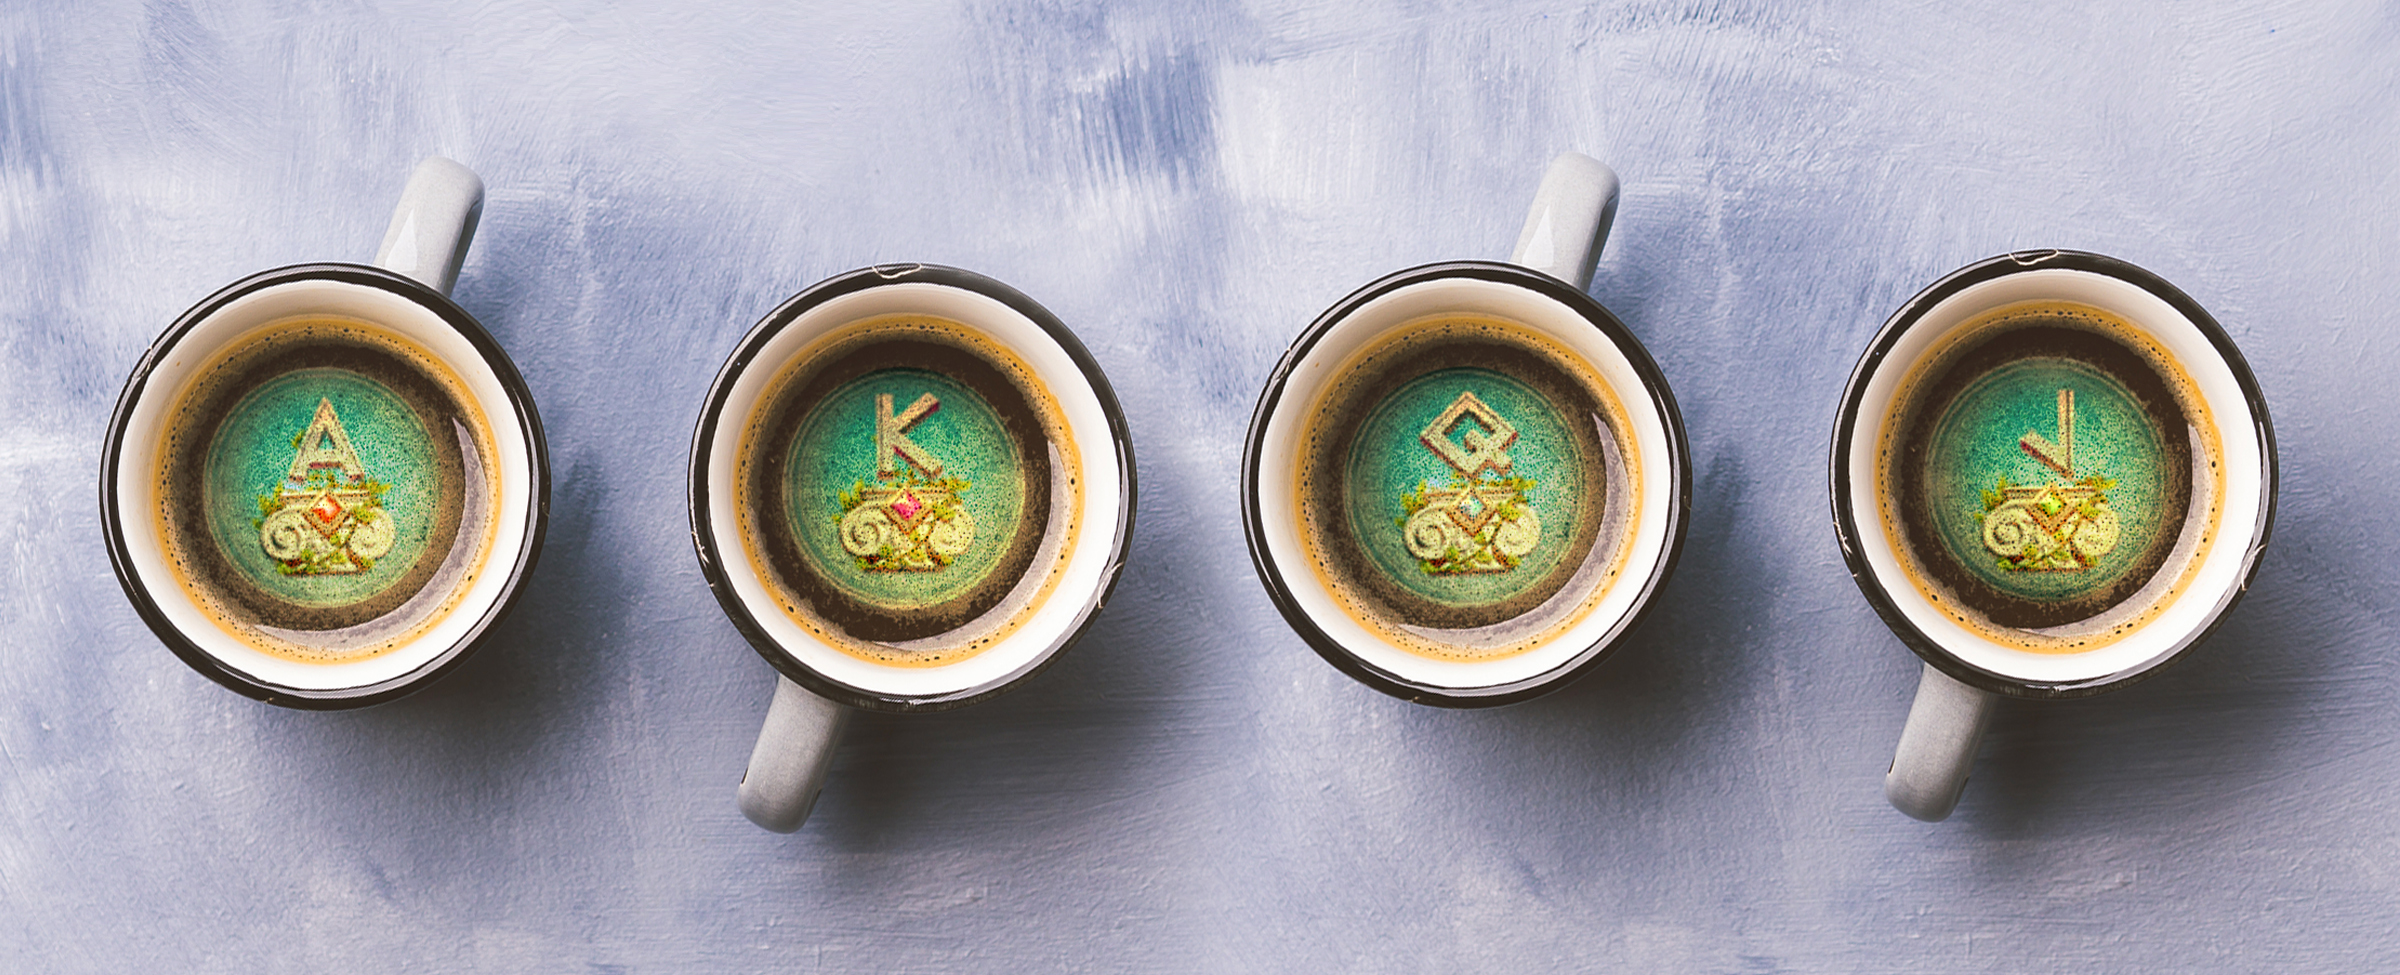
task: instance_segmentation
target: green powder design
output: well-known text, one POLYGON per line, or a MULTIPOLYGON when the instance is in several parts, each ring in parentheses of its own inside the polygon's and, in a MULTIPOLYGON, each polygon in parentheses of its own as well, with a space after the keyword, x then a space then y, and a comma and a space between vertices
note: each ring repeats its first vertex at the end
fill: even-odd
POLYGON ((1504 374, 1478 367, 1436 370, 1405 383, 1374 406, 1351 445, 1344 481, 1351 530, 1374 567, 1406 591, 1439 604, 1462 607, 1490 604, 1517 596, 1545 578, 1569 552, 1580 516, 1583 459, 1557 408, 1538 391, 1504 374), (1448 449, 1426 442, 1429 426, 1436 441, 1447 439, 1448 449), (1482 461, 1505 455, 1506 467, 1482 461))
POLYGON ((2018 598, 2049 602, 2081 598, 2109 587, 2131 570, 2161 530, 2170 475, 2162 432, 2124 386, 2101 371, 2071 359, 2044 357, 2012 361, 1973 380, 1937 420, 1927 448, 1930 513, 1941 545, 1977 577, 2018 598))
POLYGON ((803 555, 819 576, 861 602, 896 610, 935 605, 968 593, 996 568, 1017 531, 1026 508, 1017 449, 996 412, 980 395, 939 373, 910 367, 872 371, 831 391, 802 418, 787 456, 786 517, 803 555), (879 451, 879 418, 888 439, 879 451), (879 452, 891 454, 887 463, 878 464, 879 452))
POLYGON ((397 395, 376 381, 339 368, 308 368, 281 374, 241 397, 219 425, 204 463, 204 509, 209 531, 232 567, 268 594, 297 605, 324 609, 348 605, 381 594, 425 556, 439 498, 434 447, 422 420, 397 395), (294 458, 306 448, 332 457, 336 427, 356 463, 354 470, 324 464, 293 479, 294 458), (319 433, 317 444, 303 444, 304 433, 319 433))

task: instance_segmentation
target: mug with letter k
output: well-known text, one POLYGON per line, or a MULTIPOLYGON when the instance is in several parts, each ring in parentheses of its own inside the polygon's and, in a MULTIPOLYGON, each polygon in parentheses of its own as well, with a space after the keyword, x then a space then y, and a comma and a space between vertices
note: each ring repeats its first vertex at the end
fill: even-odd
POLYGON ((782 676, 737 795, 744 815, 771 831, 790 832, 803 824, 821 788, 843 720, 854 709, 908 712, 955 708, 997 695, 1038 673, 1090 625, 1123 567, 1134 508, 1134 469, 1126 421, 1098 365, 1062 323, 1030 298, 991 278, 952 268, 901 264, 856 270, 814 285, 776 308, 749 333, 719 373, 695 434, 690 477, 691 526, 701 565, 722 607, 750 643, 782 676))

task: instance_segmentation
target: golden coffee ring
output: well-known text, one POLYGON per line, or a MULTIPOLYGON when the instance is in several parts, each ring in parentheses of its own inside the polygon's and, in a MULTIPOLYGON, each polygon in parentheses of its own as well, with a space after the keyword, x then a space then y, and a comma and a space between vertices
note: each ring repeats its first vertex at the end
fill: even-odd
POLYGON ((263 550, 268 557, 278 562, 289 562, 303 557, 311 550, 311 542, 322 538, 315 530, 302 510, 292 507, 284 507, 266 516, 262 521, 260 535, 263 550))
POLYGON ((1529 509, 1521 509, 1517 517, 1502 522, 1495 527, 1492 534, 1492 548, 1497 552, 1511 558, 1522 558, 1533 551, 1540 539, 1541 524, 1537 515, 1529 509))
POLYGON ((949 517, 938 520, 928 527, 925 537, 925 544, 930 551, 945 558, 954 558, 966 552, 974 539, 975 523, 971 515, 963 510, 958 510, 949 517))
POLYGON ((2045 554, 2050 546, 2042 544, 2049 539, 2023 501, 2008 501, 1986 515, 1983 525, 1983 541, 1989 551, 2003 557, 2031 557, 2045 554))
POLYGON ((899 529, 879 507, 863 506, 852 509, 843 519, 839 528, 844 550, 855 556, 871 556, 888 549, 899 549, 903 540, 899 529))
POLYGON ((348 548, 354 556, 371 560, 381 558, 390 551, 396 540, 396 528, 392 519, 380 509, 370 509, 354 512, 354 523, 348 536, 348 548))
POLYGON ((1428 505, 1409 518, 1403 528, 1405 544, 1412 556, 1421 559, 1436 559, 1455 549, 1463 550, 1465 546, 1450 518, 1445 507, 1438 505, 1428 505))
POLYGON ((2096 517, 2085 517, 2070 535, 2069 544, 2077 555, 2087 562, 2095 560, 2113 550, 2120 539, 2120 523, 2117 514, 2102 501, 2094 505, 2098 513, 2096 517))

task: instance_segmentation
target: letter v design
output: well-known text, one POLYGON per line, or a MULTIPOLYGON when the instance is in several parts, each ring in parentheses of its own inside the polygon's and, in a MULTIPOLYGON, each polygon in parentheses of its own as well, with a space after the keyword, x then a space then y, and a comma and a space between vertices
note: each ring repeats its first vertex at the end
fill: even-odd
POLYGON ((2097 476, 2077 480, 2073 457, 2075 418, 2073 389, 2062 388, 2057 391, 2057 439, 2053 441, 2036 432, 2026 432, 2019 440, 2019 448, 2059 476, 2037 486, 2011 485, 2004 476, 1993 490, 1983 492, 1982 536, 1986 549, 1998 559, 1999 567, 2007 571, 2082 572, 2115 548, 2121 534, 2118 516, 2109 506, 2105 491, 2113 482, 2097 476))

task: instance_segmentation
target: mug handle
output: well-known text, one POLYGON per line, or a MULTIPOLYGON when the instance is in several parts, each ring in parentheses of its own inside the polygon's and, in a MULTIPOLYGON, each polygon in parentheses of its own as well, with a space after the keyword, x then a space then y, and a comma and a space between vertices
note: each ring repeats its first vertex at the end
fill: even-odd
POLYGON ((739 807, 747 818, 761 827, 781 834, 796 831, 806 821, 822 788, 849 709, 807 691, 779 674, 776 691, 737 793, 739 807))
POLYGON ((1571 151, 1561 153, 1548 166, 1509 262, 1564 280, 1579 291, 1587 290, 1617 209, 1620 180, 1609 167, 1586 155, 1571 151))
POLYGON ((1930 664, 1924 664, 1918 688, 1885 782, 1886 799, 1896 808, 1919 821, 1935 822, 1948 818, 1960 798, 1993 708, 1995 696, 1954 680, 1930 664))
POLYGON ((373 264, 409 277, 446 296, 451 292, 478 223, 483 203, 484 186, 477 174, 458 163, 435 155, 418 164, 407 184, 373 264))

